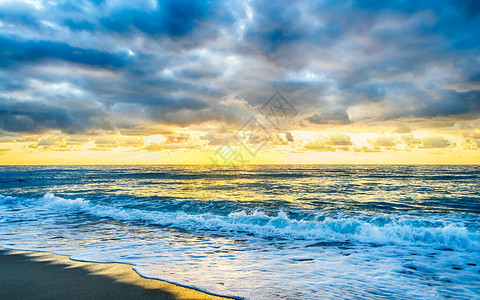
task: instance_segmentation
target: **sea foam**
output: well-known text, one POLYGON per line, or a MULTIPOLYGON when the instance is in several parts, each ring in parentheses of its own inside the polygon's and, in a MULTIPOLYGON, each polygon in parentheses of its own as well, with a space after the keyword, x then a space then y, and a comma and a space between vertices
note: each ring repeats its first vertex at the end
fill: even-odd
POLYGON ((196 231, 200 230, 226 234, 254 235, 259 237, 346 242, 372 243, 382 245, 427 245, 454 249, 473 250, 480 250, 480 231, 473 221, 464 220, 461 215, 435 216, 424 215, 376 214, 318 214, 312 219, 292 219, 286 211, 280 211, 275 215, 270 215, 258 210, 251 212, 242 211, 232 212, 226 215, 211 213, 188 213, 178 210, 147 210, 97 204, 83 198, 69 199, 46 193, 42 198, 25 198, 6 196, 0 196, 0 204, 4 205, 19 204, 27 204, 37 208, 47 209, 52 211, 88 214, 95 217, 110 218, 120 221, 137 222, 143 222, 150 225, 157 225, 196 231))

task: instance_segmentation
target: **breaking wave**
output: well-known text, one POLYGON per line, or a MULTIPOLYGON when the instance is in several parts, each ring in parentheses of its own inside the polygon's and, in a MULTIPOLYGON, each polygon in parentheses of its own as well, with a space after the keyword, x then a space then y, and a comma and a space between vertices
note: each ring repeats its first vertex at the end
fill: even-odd
POLYGON ((303 219, 290 218, 287 212, 281 210, 275 217, 258 210, 251 212, 239 211, 224 215, 212 213, 187 213, 179 210, 165 211, 154 211, 135 208, 118 207, 99 204, 80 198, 74 199, 67 199, 48 193, 42 197, 33 199, 7 196, 0 196, 0 205, 20 204, 59 212, 85 213, 95 217, 110 218, 120 221, 142 222, 149 224, 197 231, 201 230, 235 234, 241 234, 276 238, 369 243, 384 245, 428 245, 453 249, 476 250, 480 249, 480 230, 475 221, 465 220, 459 215, 438 216, 428 215, 397 215, 393 214, 359 215, 333 215, 317 214, 313 218, 303 219))

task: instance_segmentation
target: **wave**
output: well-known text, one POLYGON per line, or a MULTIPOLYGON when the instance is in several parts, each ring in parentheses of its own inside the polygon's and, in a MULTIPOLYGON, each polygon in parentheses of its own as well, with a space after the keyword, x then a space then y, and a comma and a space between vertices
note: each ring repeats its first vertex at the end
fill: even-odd
POLYGON ((474 250, 480 250, 480 229, 477 223, 472 226, 460 216, 448 218, 436 215, 425 216, 395 215, 378 214, 374 215, 331 215, 317 214, 314 218, 304 219, 296 219, 289 217, 285 211, 281 211, 275 216, 270 216, 261 211, 256 210, 250 213, 243 211, 233 212, 227 215, 222 215, 211 213, 187 213, 179 210, 169 211, 152 211, 135 208, 118 207, 96 204, 83 198, 67 199, 48 193, 42 197, 34 199, 8 196, 0 196, 0 205, 7 205, 23 203, 58 212, 70 212, 83 213, 102 218, 110 218, 121 221, 143 222, 147 224, 178 228, 197 231, 201 230, 250 235, 261 237, 346 242, 372 243, 382 245, 428 245, 453 249, 474 250))

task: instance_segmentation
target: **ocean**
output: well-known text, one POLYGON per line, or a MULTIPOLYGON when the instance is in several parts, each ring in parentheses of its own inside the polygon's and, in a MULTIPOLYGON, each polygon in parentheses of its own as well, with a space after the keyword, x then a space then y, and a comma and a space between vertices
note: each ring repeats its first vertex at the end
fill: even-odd
POLYGON ((250 299, 480 299, 480 166, 432 166, 271 165, 223 168, 207 166, 0 166, 0 246, 10 249, 45 251, 69 256, 74 260, 129 263, 141 276, 163 280, 215 294, 250 299))

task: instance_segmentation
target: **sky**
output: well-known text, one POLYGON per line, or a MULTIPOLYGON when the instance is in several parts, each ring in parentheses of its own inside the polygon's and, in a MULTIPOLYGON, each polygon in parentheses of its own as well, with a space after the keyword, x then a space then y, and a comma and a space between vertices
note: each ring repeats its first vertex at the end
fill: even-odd
POLYGON ((55 1, 29 0, 0 0, 0 164, 227 164, 296 163, 321 164, 342 163, 403 164, 480 164, 480 2, 475 0, 451 1, 408 0, 378 1, 305 0, 293 1, 193 1, 175 0, 157 1, 95 0, 55 1))

